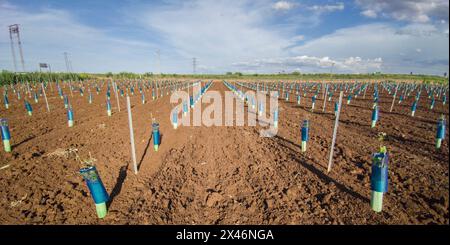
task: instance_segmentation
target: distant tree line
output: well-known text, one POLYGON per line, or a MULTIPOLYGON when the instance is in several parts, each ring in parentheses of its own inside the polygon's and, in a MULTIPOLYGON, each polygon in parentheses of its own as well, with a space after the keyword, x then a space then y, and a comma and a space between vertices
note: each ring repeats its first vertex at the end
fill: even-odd
POLYGON ((154 74, 150 72, 140 74, 129 72, 124 72, 114 73, 110 72, 104 73, 65 73, 55 72, 51 73, 45 72, 37 72, 17 73, 3 70, 0 74, 0 84, 18 83, 27 81, 30 82, 39 82, 77 80, 94 79, 92 78, 103 79, 151 79, 172 78, 195 79, 216 79, 220 80, 233 79, 261 79, 284 80, 357 80, 403 80, 420 81, 428 83, 444 83, 448 84, 448 78, 439 76, 414 74, 384 74, 380 73, 358 74, 333 74, 329 73, 313 74, 301 73, 297 71, 291 73, 279 74, 244 74, 240 72, 227 72, 224 74, 154 74))
POLYGON ((3 70, 0 74, 0 85, 8 84, 12 83, 31 82, 31 83, 38 82, 47 82, 51 81, 54 82, 58 81, 75 80, 83 80, 88 79, 93 77, 92 75, 85 73, 64 73, 54 72, 50 73, 46 72, 30 72, 22 73, 24 72, 19 73, 3 70))

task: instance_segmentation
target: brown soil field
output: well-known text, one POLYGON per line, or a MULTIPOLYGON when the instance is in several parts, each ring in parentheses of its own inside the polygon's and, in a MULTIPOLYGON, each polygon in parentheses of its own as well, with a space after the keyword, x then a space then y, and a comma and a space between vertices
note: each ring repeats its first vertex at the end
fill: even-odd
MULTIPOLYGON (((415 117, 410 116, 411 98, 401 104, 395 103, 394 111, 389 113, 392 97, 384 90, 380 95, 380 119, 374 129, 370 127, 371 108, 373 99, 372 89, 368 90, 366 98, 354 98, 349 106, 343 102, 334 155, 334 164, 331 173, 326 172, 334 122, 334 105, 339 93, 334 94, 331 102, 327 102, 326 112, 322 112, 323 97, 317 97, 315 113, 310 111, 311 93, 298 106, 292 93, 289 101, 279 98, 279 127, 276 137, 259 137, 260 126, 183 126, 173 129, 170 120, 170 93, 151 101, 151 91, 145 90, 146 103, 142 105, 139 91, 131 98, 134 132, 139 173, 135 175, 132 167, 126 98, 119 96, 121 111, 117 108, 115 95, 111 91, 112 117, 106 115, 105 85, 99 96, 93 92, 93 103, 89 105, 87 91, 82 97, 76 90, 69 98, 74 109, 75 125, 69 129, 62 99, 58 96, 55 88, 46 90, 52 112, 47 112, 44 98, 40 97, 37 104, 30 98, 34 113, 31 117, 27 115, 23 103, 10 91, 10 109, 0 105, 0 117, 8 119, 10 124, 12 153, 0 152, 0 224, 449 224, 449 159, 448 132, 440 150, 435 149, 436 121, 442 113, 449 122, 449 107, 437 99, 434 111, 428 108, 429 99, 423 92, 415 117), (377 152, 381 144, 377 137, 381 131, 387 134, 383 143, 390 153, 389 172, 389 191, 385 193, 383 212, 377 213, 370 208, 370 188, 371 154, 377 152), (94 203, 79 171, 82 166, 71 151, 75 151, 83 159, 92 157, 110 197, 107 216, 103 219, 97 219, 94 203), (151 140, 151 114, 159 121, 162 139, 159 151, 154 152, 151 140), (302 153, 300 147, 300 126, 304 119, 310 119, 310 139, 307 152, 302 153)), ((208 91, 217 91, 222 94, 229 89, 220 81, 214 81, 208 91)), ((195 105, 204 108, 209 104, 200 102, 195 105)))

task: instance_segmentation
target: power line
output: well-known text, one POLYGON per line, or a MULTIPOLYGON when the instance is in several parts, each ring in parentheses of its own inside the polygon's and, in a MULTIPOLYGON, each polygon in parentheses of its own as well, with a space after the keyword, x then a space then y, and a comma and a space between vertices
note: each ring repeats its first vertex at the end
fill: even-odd
POLYGON ((16 56, 15 55, 14 45, 12 33, 12 26, 9 26, 10 42, 12 54, 13 59, 14 67, 15 72, 17 72, 16 56))
POLYGON ((17 24, 12 24, 14 25, 9 25, 9 30, 10 38, 11 48, 13 59, 15 71, 17 72, 17 68, 15 52, 14 45, 14 37, 16 37, 20 55, 22 68, 23 72, 25 72, 25 64, 23 54, 22 46, 20 38, 19 27, 19 25, 17 24))
POLYGON ((68 57, 68 53, 66 52, 64 52, 65 63, 66 67, 66 70, 69 74, 70 70, 68 57))
POLYGON ((194 57, 192 61, 193 61, 193 74, 196 74, 196 67, 197 63, 196 62, 196 58, 194 57))
POLYGON ((159 49, 156 51, 157 59, 158 73, 156 74, 161 74, 161 68, 160 55, 160 51, 159 49))
POLYGON ((73 71, 73 69, 71 60, 69 60, 69 69, 72 73, 73 71))

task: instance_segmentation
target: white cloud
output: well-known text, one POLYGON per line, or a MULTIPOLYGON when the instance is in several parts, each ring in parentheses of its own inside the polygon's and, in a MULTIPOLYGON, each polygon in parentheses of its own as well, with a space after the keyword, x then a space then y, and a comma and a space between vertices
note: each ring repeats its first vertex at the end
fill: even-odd
MULTIPOLYGON (((265 28, 264 22, 268 16, 265 7, 251 5, 252 1, 242 1, 238 3, 227 1, 195 1, 178 6, 167 5, 159 8, 152 7, 144 8, 140 11, 134 12, 134 16, 144 29, 154 32, 164 38, 163 42, 167 43, 176 54, 184 59, 195 57, 199 58, 203 63, 217 68, 208 72, 221 72, 226 71, 231 63, 237 60, 248 60, 266 56, 277 56, 282 53, 284 49, 292 43, 288 35, 276 29, 265 28)), ((191 70, 188 65, 188 73, 191 70)))
POLYGON ((305 37, 304 35, 299 35, 295 36, 292 38, 291 39, 292 42, 297 42, 302 41, 306 38, 305 37))
POLYGON ((289 10, 295 7, 296 5, 296 4, 291 2, 285 1, 279 1, 274 4, 273 4, 272 8, 276 10, 289 10))
POLYGON ((377 16, 377 15, 376 11, 375 11, 371 9, 369 9, 362 11, 361 14, 369 18, 376 18, 377 16))
POLYGON ((13 5, 6 1, 2 0, 0 2, 0 9, 9 10, 16 10, 17 8, 17 7, 13 5))
POLYGON ((370 24, 347 28, 338 30, 328 35, 309 41, 302 45, 293 48, 291 52, 296 54, 320 57, 365 57, 365 59, 373 59, 381 57, 383 61, 382 68, 382 72, 399 72, 408 73, 412 71, 416 73, 425 73, 442 74, 443 71, 448 71, 448 61, 449 57, 448 36, 441 33, 432 25, 414 24, 401 28, 395 28, 387 24, 370 24), (423 50, 419 55, 416 51, 416 49, 423 50), (405 54, 403 57, 399 53, 405 54))
MULTIPOLYGON (((27 69, 37 69, 37 62, 49 62, 55 70, 65 70, 63 52, 70 52, 74 71, 104 72, 109 71, 130 71, 139 72, 156 70, 155 49, 161 49, 161 70, 165 73, 171 72, 186 73, 192 72, 192 57, 196 57, 199 63, 197 71, 207 73, 222 73, 236 68, 260 72, 274 72, 299 69, 308 72, 328 72, 331 67, 337 72, 351 72, 362 73, 367 71, 428 73, 441 74, 448 69, 448 22, 442 23, 436 14, 427 12, 426 16, 435 22, 427 23, 415 23, 400 27, 386 23, 355 26, 338 30, 314 39, 304 34, 305 22, 297 21, 313 16, 319 24, 321 14, 331 11, 339 11, 339 4, 331 4, 308 8, 298 4, 306 13, 290 15, 286 12, 281 13, 273 10, 273 2, 268 0, 262 1, 213 1, 199 0, 172 4, 171 0, 165 4, 156 6, 136 5, 137 9, 124 8, 123 18, 134 25, 152 41, 142 41, 83 24, 67 11, 51 9, 37 9, 30 12, 4 1, 0 0, 0 23, 20 23, 27 69)), ((0 68, 12 69, 11 54, 8 32, 2 31, 0 37, 0 53, 0 68)), ((375 8, 374 12, 378 17, 386 15, 375 8)))
POLYGON ((371 0, 356 0, 356 2, 363 10, 361 14, 368 17, 373 18, 380 16, 391 18, 401 21, 408 21, 412 22, 425 23, 429 22, 433 19, 437 20, 448 20, 449 16, 449 0, 398 0, 379 0, 375 1, 371 0))
POLYGON ((412 24, 401 28, 397 28, 387 24, 369 24, 336 30, 335 32, 296 46, 289 50, 290 56, 281 56, 285 58, 271 58, 248 60, 242 60, 232 65, 243 70, 262 71, 268 71, 277 72, 281 70, 292 70, 299 69, 304 72, 329 72, 334 62, 334 71, 340 73, 361 73, 379 71, 390 73, 409 73, 409 72, 440 75, 448 69, 448 36, 439 31, 435 26, 428 24, 412 24))
POLYGON ((424 37, 429 37, 437 35, 441 34, 440 33, 438 29, 435 26, 427 24, 412 24, 397 30, 394 34, 401 35, 409 36, 424 37))
POLYGON ((302 55, 303 56, 298 56, 278 58, 273 58, 259 59, 252 61, 237 62, 232 65, 247 70, 266 70, 272 68, 280 68, 295 71, 301 70, 304 71, 312 71, 327 72, 334 67, 340 72, 364 73, 368 72, 377 71, 381 68, 383 61, 380 57, 373 59, 363 59, 359 57, 349 57, 342 59, 333 59, 327 56, 321 57, 302 55))
POLYGON ((288 58, 286 59, 287 63, 288 64, 307 65, 319 67, 323 68, 330 67, 337 62, 333 60, 332 60, 328 57, 312 57, 304 55, 303 56, 299 56, 288 58))
POLYGON ((322 5, 315 5, 307 7, 307 9, 314 11, 321 12, 329 12, 340 11, 344 10, 345 7, 343 3, 335 3, 337 4, 328 5, 330 4, 322 5))
MULTIPOLYGON (((66 71, 63 52, 69 53, 74 71, 104 72, 111 71, 148 71, 152 65, 149 59, 150 49, 154 46, 150 43, 110 36, 103 30, 84 25, 75 20, 69 12, 55 9, 37 9, 31 12, 25 11, 3 0, 0 5, 0 23, 10 24, 19 23, 26 70, 38 70, 38 62, 45 62, 50 64, 53 71, 66 71)), ((0 31, 0 40, 8 40, 0 43, 0 69, 14 70, 9 42, 9 36, 8 31, 0 31)))

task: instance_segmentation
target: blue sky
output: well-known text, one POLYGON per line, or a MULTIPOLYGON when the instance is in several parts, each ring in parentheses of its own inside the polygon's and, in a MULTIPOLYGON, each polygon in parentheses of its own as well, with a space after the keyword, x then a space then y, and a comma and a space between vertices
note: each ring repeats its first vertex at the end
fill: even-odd
POLYGON ((167 0, 152 1, 132 0, 117 1, 107 0, 74 1, 64 0, 0 0, 0 22, 4 25, 0 32, 0 69, 14 70, 11 54, 8 29, 9 24, 20 24, 21 36, 27 70, 37 70, 39 61, 50 63, 53 71, 66 71, 63 53, 68 51, 74 72, 115 72, 126 71, 137 72, 192 73, 192 57, 197 58, 197 73, 223 73, 228 71, 250 73, 270 73, 299 71, 306 73, 328 72, 343 73, 365 73, 369 72, 439 74, 449 71, 449 0, 391 0, 317 1, 235 0, 231 1, 221 0, 212 1, 202 0, 187 1, 167 0), (160 70, 157 61, 156 50, 160 50, 160 70))

